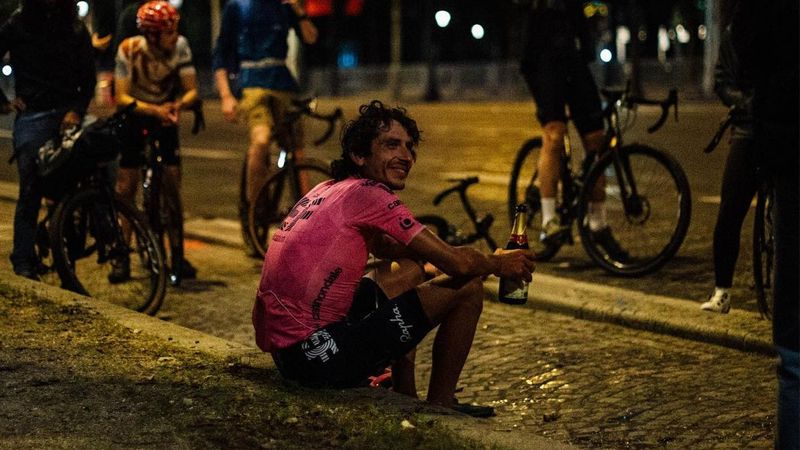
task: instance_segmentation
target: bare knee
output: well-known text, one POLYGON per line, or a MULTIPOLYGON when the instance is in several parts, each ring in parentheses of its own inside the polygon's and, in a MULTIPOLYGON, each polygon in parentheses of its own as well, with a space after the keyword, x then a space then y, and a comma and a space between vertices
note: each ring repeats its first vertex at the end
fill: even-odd
POLYGON ((474 311, 475 314, 480 315, 483 309, 484 289, 482 280, 480 278, 476 277, 463 286, 459 293, 461 298, 459 305, 464 308, 468 308, 474 311))
POLYGON ((250 148, 261 148, 266 149, 269 144, 270 137, 272 133, 269 127, 265 125, 255 125, 250 131, 250 148))
POLYGON ((548 122, 548 123, 544 125, 543 130, 544 138, 545 142, 551 142, 557 145, 562 142, 567 131, 566 123, 557 121, 548 122))

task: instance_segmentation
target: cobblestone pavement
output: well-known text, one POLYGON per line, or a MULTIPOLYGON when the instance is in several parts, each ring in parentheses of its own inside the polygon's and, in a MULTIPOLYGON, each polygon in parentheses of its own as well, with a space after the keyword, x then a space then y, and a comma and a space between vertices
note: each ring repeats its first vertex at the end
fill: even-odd
MULTIPOLYGON (((569 442, 584 448, 674 448, 678 449, 771 448, 776 394, 774 359, 721 347, 538 311, 491 302, 486 304, 472 351, 460 381, 465 390, 457 396, 462 401, 493 405, 497 409, 496 428, 510 432, 524 428, 563 442, 569 442)), ((416 355, 420 365, 419 386, 425 386, 430 366, 428 349, 432 340, 428 338, 416 355)))
MULTIPOLYGON (((776 386, 773 359, 712 345, 539 311, 529 307, 512 307, 487 300, 471 355, 463 372, 459 400, 496 406, 495 429, 511 432, 522 429, 585 448, 709 448, 770 448, 773 432, 776 386)), ((254 345, 250 314, 261 263, 243 256, 239 249, 190 241, 187 257, 200 269, 200 278, 179 289, 170 289, 159 318, 244 344, 254 345)), ((423 395, 429 373, 430 337, 418 351, 418 383, 423 395)), ((6 266, 11 234, 0 232, 0 265, 6 266)), ((11 218, 11 203, 0 200, 0 223, 11 218)))

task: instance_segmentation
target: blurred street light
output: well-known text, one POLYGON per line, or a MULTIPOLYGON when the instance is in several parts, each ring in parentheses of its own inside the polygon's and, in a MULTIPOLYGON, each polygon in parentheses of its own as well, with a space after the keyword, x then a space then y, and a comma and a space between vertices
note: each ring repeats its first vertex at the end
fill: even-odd
POLYGON ((485 34, 485 31, 482 25, 478 24, 476 24, 471 27, 471 33, 473 38, 479 40, 483 38, 485 34))
POLYGON ((451 15, 448 11, 440 10, 435 13, 435 20, 437 24, 440 28, 444 28, 448 26, 451 20, 451 15))
POLYGON ((87 1, 81 1, 77 2, 78 14, 80 18, 83 18, 87 16, 89 12, 89 5, 87 1))
POLYGON ((13 72, 12 67, 9 65, 4 65, 2 68, 2 74, 5 76, 10 76, 13 72))

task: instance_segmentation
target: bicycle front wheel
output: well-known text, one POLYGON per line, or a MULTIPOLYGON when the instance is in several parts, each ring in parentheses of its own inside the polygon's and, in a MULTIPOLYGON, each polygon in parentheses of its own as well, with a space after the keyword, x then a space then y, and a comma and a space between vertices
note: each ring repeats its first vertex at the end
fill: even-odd
POLYGON ((537 261, 547 261, 553 258, 560 248, 561 244, 545 245, 539 240, 542 232, 541 199, 538 184, 538 160, 541 152, 542 142, 541 137, 536 137, 525 142, 518 152, 512 170, 508 190, 508 212, 509 222, 513 223, 517 205, 525 203, 528 207, 527 226, 530 247, 533 251, 537 261))
POLYGON ((773 285, 774 249, 774 234, 772 208, 772 197, 766 187, 762 187, 758 192, 754 218, 753 239, 753 250, 752 255, 754 283, 760 313, 770 319, 773 306, 773 295, 772 291, 773 285))
POLYGON ((263 258, 275 230, 281 226, 286 216, 305 193, 298 190, 295 181, 301 180, 304 185, 311 187, 331 178, 327 165, 321 161, 310 159, 305 159, 294 166, 297 180, 293 180, 289 169, 282 169, 270 175, 259 193, 255 202, 250 205, 248 213, 248 228, 249 238, 258 254, 263 258))
POLYGON ((587 176, 581 196, 578 215, 578 224, 583 246, 593 261, 611 273, 628 276, 638 276, 653 272, 663 266, 677 252, 685 237, 690 220, 691 208, 690 188, 684 172, 677 161, 668 154, 644 145, 630 145, 610 152, 592 166, 587 176), (595 203, 596 210, 590 219, 589 207, 599 193, 604 193, 605 201, 595 203), (594 219, 594 227, 589 222, 594 219))
POLYGON ((105 191, 91 189, 82 191, 64 200, 56 209, 50 229, 50 241, 52 245, 54 265, 62 281, 62 287, 80 294, 86 295, 152 315, 161 307, 166 287, 166 276, 163 257, 156 239, 148 227, 145 220, 135 208, 116 198, 112 200, 105 191), (128 267, 126 276, 112 280, 114 271, 119 276, 120 267, 128 267), (130 238, 126 239, 123 227, 130 227, 130 238))

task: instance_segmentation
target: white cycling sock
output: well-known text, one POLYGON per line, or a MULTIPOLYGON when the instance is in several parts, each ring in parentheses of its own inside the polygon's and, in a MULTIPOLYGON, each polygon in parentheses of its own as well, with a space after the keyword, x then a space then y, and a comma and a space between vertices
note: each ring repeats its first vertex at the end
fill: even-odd
POLYGON ((555 198, 541 198, 542 225, 543 227, 551 220, 556 218, 556 202, 555 198))
POLYGON ((713 298, 722 298, 727 294, 729 294, 729 288, 717 287, 715 287, 714 293, 712 297, 713 298))
POLYGON ((605 202, 590 202, 588 206, 588 211, 589 227, 591 231, 597 231, 602 229, 607 226, 607 215, 606 213, 605 202))

